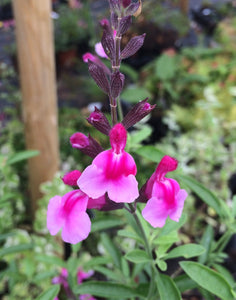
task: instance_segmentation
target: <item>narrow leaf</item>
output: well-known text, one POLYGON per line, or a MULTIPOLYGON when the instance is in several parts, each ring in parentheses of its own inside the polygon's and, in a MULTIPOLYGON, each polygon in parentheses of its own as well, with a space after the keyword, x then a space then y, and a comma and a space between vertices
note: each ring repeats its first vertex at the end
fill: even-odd
POLYGON ((59 257, 46 255, 39 254, 35 256, 35 258, 37 261, 46 263, 61 267, 61 268, 65 268, 66 266, 66 262, 64 261, 60 258, 59 257))
POLYGON ((149 160, 154 162, 159 163, 160 161, 164 155, 164 153, 153 146, 145 146, 141 147, 134 151, 136 152, 136 153, 149 160))
POLYGON ((186 261, 184 262, 180 262, 180 265, 187 275, 196 282, 198 283, 198 285, 217 296, 221 299, 224 300, 234 300, 234 293, 231 287, 227 281, 225 280, 223 276, 209 268, 200 264, 195 262, 186 261))
POLYGON ((174 281, 176 285, 180 291, 182 293, 188 290, 191 290, 196 288, 197 287, 197 283, 190 278, 185 274, 183 275, 181 275, 175 278, 174 277, 174 281))
POLYGON ((105 218, 94 220, 92 224, 92 232, 100 231, 103 230, 111 228, 116 227, 123 225, 124 222, 120 219, 119 219, 114 216, 110 217, 106 216, 105 218))
POLYGON ((39 155, 40 152, 36 150, 24 150, 26 151, 21 151, 9 157, 7 161, 6 162, 7 165, 10 165, 18 162, 24 160, 34 157, 38 155, 39 155))
POLYGON ((189 258, 201 255, 204 251, 205 253, 205 248, 200 245, 194 244, 187 244, 185 245, 179 246, 170 251, 165 257, 165 259, 175 258, 178 257, 182 257, 189 258))
POLYGON ((141 263, 148 262, 152 259, 149 256, 144 250, 136 249, 137 250, 133 250, 129 252, 125 255, 125 258, 130 261, 136 263, 141 263))
POLYGON ((177 175, 176 177, 180 180, 186 185, 195 193, 208 205, 212 207, 216 212, 217 214, 221 216, 222 214, 222 209, 221 200, 218 198, 209 190, 200 183, 194 179, 189 176, 183 175, 177 175))
POLYGON ((0 257, 4 256, 5 255, 16 253, 29 250, 33 249, 33 244, 18 244, 20 245, 9 246, 11 247, 4 248, 1 250, 0 251, 0 257))
POLYGON ((157 276, 157 285, 161 300, 181 300, 181 296, 179 291, 174 282, 169 276, 162 274, 161 275, 158 271, 157 276))
POLYGON ((121 254, 116 246, 113 242, 109 237, 107 234, 103 233, 101 235, 101 241, 103 245, 107 251, 107 253, 111 256, 113 260, 115 265, 120 269, 121 269, 121 254))
POLYGON ((199 263, 204 264, 206 262, 209 255, 210 254, 211 246, 213 239, 214 235, 214 231, 212 227, 213 226, 208 225, 206 228, 204 233, 201 239, 200 244, 205 248, 205 252, 200 256, 199 255, 198 261, 199 263))
POLYGON ((36 299, 37 300, 45 300, 54 299, 58 294, 60 289, 60 285, 54 285, 52 286, 46 291, 39 295, 36 299))
POLYGON ((75 289, 75 293, 78 294, 90 294, 94 296, 107 298, 110 299, 130 299, 133 297, 139 297, 139 299, 145 299, 142 294, 138 293, 138 289, 133 289, 125 285, 108 282, 90 281, 92 282, 87 282, 80 285, 75 289))

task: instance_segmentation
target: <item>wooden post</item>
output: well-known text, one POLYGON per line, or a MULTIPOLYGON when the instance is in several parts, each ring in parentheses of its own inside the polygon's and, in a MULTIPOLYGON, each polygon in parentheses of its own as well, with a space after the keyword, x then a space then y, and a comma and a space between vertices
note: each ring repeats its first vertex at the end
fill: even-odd
POLYGON ((56 88, 55 73, 53 31, 53 24, 50 16, 51 10, 51 0, 13 0, 13 6, 16 25, 16 35, 18 54, 18 61, 20 73, 21 87, 23 102, 23 116, 25 129, 26 149, 34 149, 40 151, 40 155, 29 160, 29 190, 31 198, 31 209, 33 218, 37 205, 37 201, 41 196, 39 189, 40 184, 48 180, 52 179, 59 166, 58 132, 57 117, 57 105, 56 88))
POLYGON ((180 8, 182 12, 184 15, 188 15, 189 9, 189 0, 180 0, 180 8))

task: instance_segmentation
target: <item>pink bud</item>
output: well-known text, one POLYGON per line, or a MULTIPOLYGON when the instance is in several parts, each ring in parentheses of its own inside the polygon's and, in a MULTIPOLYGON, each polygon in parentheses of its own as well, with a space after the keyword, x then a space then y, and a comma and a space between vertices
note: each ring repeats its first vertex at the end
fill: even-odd
POLYGON ((73 148, 76 148, 81 149, 86 147, 89 146, 89 140, 87 136, 82 133, 78 132, 74 134, 70 137, 70 141, 73 148))
POLYGON ((64 175, 62 179, 64 183, 65 184, 71 186, 77 186, 77 181, 81 174, 82 173, 78 170, 73 170, 75 171, 72 171, 64 175))
POLYGON ((109 135, 110 129, 111 131, 111 127, 109 123, 109 122, 104 114, 96 107, 95 108, 94 112, 92 112, 87 120, 91 125, 92 125, 98 130, 103 133, 107 135, 109 135))

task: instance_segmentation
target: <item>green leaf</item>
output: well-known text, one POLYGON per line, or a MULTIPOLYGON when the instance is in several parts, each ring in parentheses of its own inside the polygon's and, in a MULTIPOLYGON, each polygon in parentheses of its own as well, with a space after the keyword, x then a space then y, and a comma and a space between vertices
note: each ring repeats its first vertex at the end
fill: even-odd
POLYGON ((114 281, 122 281, 123 277, 123 276, 121 277, 122 274, 117 274, 117 272, 106 267, 98 266, 97 266, 93 268, 93 270, 102 274, 106 276, 105 277, 114 281))
POLYGON ((144 243, 142 239, 134 232, 133 232, 126 230, 119 230, 117 234, 120 236, 128 238, 135 240, 140 243, 144 243))
POLYGON ((181 275, 175 278, 174 277, 174 281, 176 285, 180 291, 181 293, 186 291, 189 290, 195 289, 197 287, 197 283, 190 278, 185 274, 183 275, 181 275))
POLYGON ((181 296, 179 291, 174 282, 169 276, 162 274, 161 275, 158 271, 157 276, 157 285, 161 300, 181 300, 181 296))
POLYGON ((160 237, 168 235, 170 233, 175 230, 177 231, 178 229, 184 225, 187 220, 187 216, 186 214, 182 214, 181 218, 180 218, 179 222, 176 222, 168 218, 166 221, 166 223, 162 229, 161 230, 159 235, 160 237))
POLYGON ((131 132, 130 137, 130 142, 131 146, 137 145, 138 143, 138 145, 143 141, 145 140, 151 135, 152 131, 151 127, 146 125, 144 126, 141 127, 143 128, 131 132))
POLYGON ((83 283, 76 288, 75 291, 76 294, 90 294, 94 296, 107 298, 110 299, 130 299, 133 297, 139 297, 139 299, 146 299, 141 292, 140 293, 138 289, 133 289, 125 285, 108 282, 96 281, 91 281, 89 282, 83 283))
POLYGON ((132 85, 128 87, 123 91, 123 92, 121 97, 126 101, 131 103, 135 103, 136 104, 137 102, 146 98, 150 98, 151 96, 151 95, 148 90, 143 87, 139 87, 136 85, 132 85))
POLYGON ((29 243, 27 244, 21 244, 8 247, 4 248, 1 250, 0 251, 0 257, 4 256, 5 255, 14 254, 20 252, 26 251, 28 250, 32 250, 34 248, 33 244, 29 244, 29 243))
POLYGON ((6 162, 7 165, 10 165, 18 162, 24 160, 34 157, 40 154, 40 152, 36 150, 24 150, 26 151, 21 151, 9 157, 7 161, 6 162))
POLYGON ((180 180, 187 186, 202 199, 205 203, 213 208, 219 216, 222 216, 222 209, 221 200, 218 198, 209 190, 203 185, 194 179, 189 176, 183 175, 176 175, 176 179, 177 178, 180 180))
POLYGON ((199 263, 204 264, 206 262, 210 252, 211 246, 214 236, 214 231, 212 227, 213 226, 208 225, 201 239, 200 244, 205 248, 205 252, 200 256, 199 255, 198 261, 199 263))
POLYGON ((161 271, 166 271, 167 269, 167 263, 165 261, 158 259, 157 258, 156 263, 157 265, 161 271))
POLYGON ((107 234, 103 233, 101 235, 101 241, 104 247, 107 251, 107 253, 111 256, 113 260, 115 265, 120 269, 121 269, 121 254, 117 247, 116 246, 113 242, 108 236, 107 234))
POLYGON ((190 278, 196 282, 201 287, 212 293, 217 296, 221 299, 224 300, 234 300, 234 293, 231 287, 227 281, 225 280, 223 276, 209 268, 198 263, 194 262, 186 261, 180 262, 180 264, 182 268, 190 278))
POLYGON ((170 80, 175 77, 177 69, 176 59, 175 57, 171 57, 165 54, 163 54, 156 60, 155 69, 155 74, 159 79, 163 81, 170 80))
POLYGON ((179 246, 170 251, 165 257, 165 259, 175 258, 178 257, 182 257, 189 258, 201 255, 204 251, 205 253, 205 248, 200 245, 194 244, 187 244, 185 245, 179 246))
POLYGON ((149 145, 147 146, 143 146, 135 150, 134 152, 147 159, 156 163, 159 163, 163 157, 164 155, 164 153, 160 150, 159 150, 153 146, 149 145))
POLYGON ((64 261, 60 258, 59 257, 46 255, 39 254, 35 256, 35 258, 37 261, 46 263, 51 264, 58 266, 62 268, 65 268, 66 266, 66 262, 64 261))
POLYGON ((129 252, 125 255, 125 258, 130 261, 136 263, 140 263, 149 262, 151 259, 147 253, 144 250, 136 249, 134 250, 133 250, 129 252))
POLYGON ((217 264, 213 264, 213 268, 217 270, 228 282, 231 286, 232 287, 234 287, 236 284, 236 283, 233 277, 229 271, 224 267, 221 265, 217 264))
POLYGON ((39 295, 36 299, 37 300, 50 300, 55 298, 58 294, 60 289, 60 285, 54 285, 52 286, 46 291, 39 295))
POLYGON ((95 220, 94 221, 92 224, 92 232, 100 231, 103 230, 119 226, 123 225, 124 222, 120 219, 119 219, 114 216, 110 216, 112 217, 105 216, 107 217, 95 220))
POLYGON ((97 257, 93 257, 87 262, 86 263, 86 270, 88 270, 94 268, 95 266, 111 263, 111 261, 112 261, 110 257, 104 256, 99 256, 97 257))
POLYGON ((165 244, 169 244, 173 243, 172 244, 178 241, 179 241, 179 239, 178 235, 176 231, 172 231, 172 232, 165 236, 158 236, 153 243, 155 245, 165 244))

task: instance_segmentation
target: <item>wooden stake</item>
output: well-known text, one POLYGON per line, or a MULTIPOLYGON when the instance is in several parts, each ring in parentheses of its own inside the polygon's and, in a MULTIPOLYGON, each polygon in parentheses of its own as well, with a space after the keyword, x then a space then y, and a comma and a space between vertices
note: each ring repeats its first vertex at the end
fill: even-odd
POLYGON ((53 30, 52 21, 50 16, 51 10, 51 0, 13 0, 13 6, 16 25, 16 35, 18 54, 18 61, 20 73, 21 86, 23 101, 23 115, 25 130, 26 145, 27 149, 34 149, 40 151, 40 155, 29 160, 29 190, 31 198, 31 208, 33 218, 37 205, 37 201, 41 196, 39 188, 40 184, 44 182, 52 179, 59 166, 58 131, 57 118, 57 106, 55 72, 54 53, 53 30))
POLYGON ((180 8, 183 14, 187 15, 189 11, 189 0, 180 0, 180 8))

